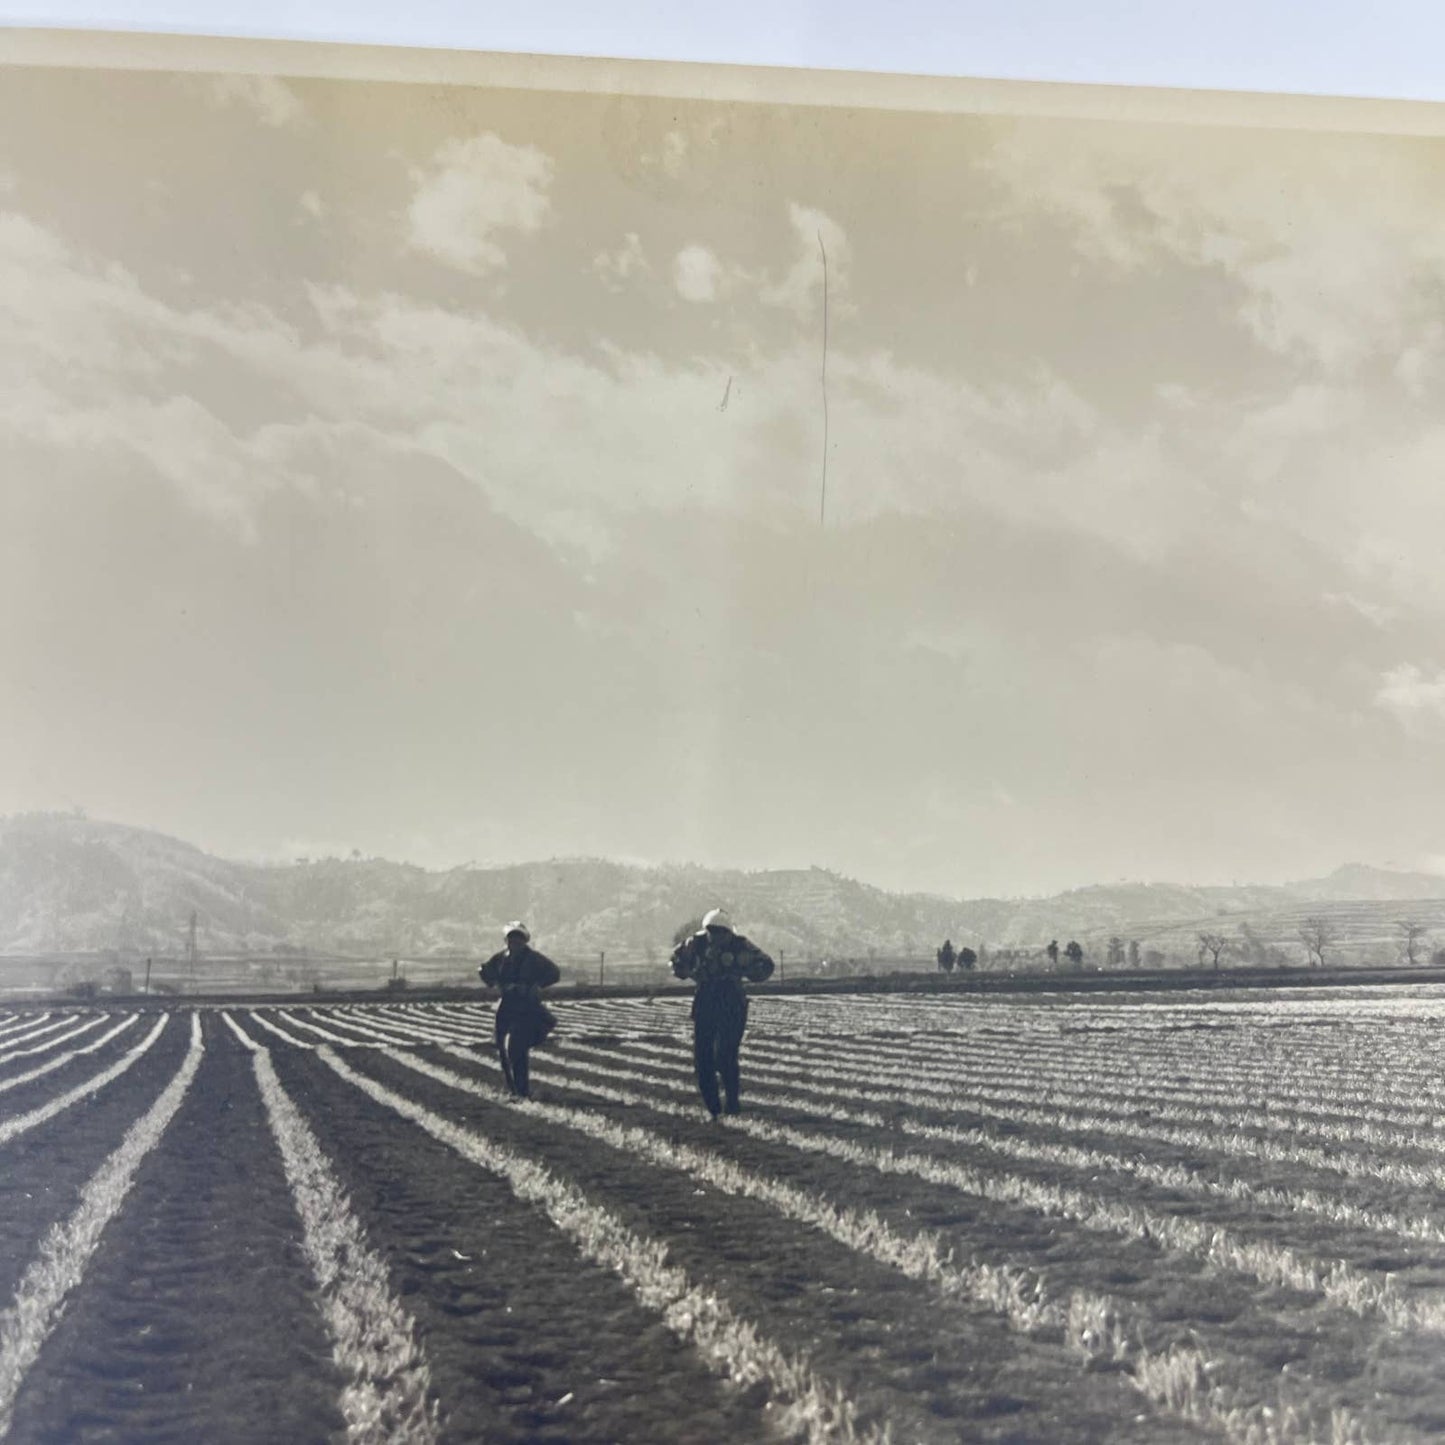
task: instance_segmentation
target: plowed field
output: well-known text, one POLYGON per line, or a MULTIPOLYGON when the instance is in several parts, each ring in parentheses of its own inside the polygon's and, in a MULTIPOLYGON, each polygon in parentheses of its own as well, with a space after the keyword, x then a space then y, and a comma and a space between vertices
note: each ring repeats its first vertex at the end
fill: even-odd
POLYGON ((1397 987, 1190 1000, 1181 996, 755 999, 744 1054, 744 1113, 713 1122, 695 1097, 686 1009, 674 1000, 558 1001, 559 1032, 533 1059, 534 1100, 504 1097, 485 1003, 188 1007, 143 1010, 0 1008, 0 1432, 13 1441, 951 1442, 1414 1441, 1445 1437, 1445 1097, 1437 1049, 1445 990, 1397 987))

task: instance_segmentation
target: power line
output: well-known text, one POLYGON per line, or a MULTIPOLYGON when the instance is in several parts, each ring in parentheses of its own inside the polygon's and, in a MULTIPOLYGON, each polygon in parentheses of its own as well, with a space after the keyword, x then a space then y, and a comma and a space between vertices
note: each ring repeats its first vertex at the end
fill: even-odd
POLYGON ((822 243, 822 231, 818 232, 818 250, 822 257, 822 490, 818 500, 818 526, 823 526, 828 515, 828 249, 822 243))

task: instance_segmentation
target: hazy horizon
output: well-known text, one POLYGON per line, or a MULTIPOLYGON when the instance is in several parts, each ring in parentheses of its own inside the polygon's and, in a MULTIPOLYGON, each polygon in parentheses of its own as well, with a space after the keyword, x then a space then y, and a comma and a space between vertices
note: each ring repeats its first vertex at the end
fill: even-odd
POLYGON ((429 865, 405 858, 363 853, 323 853, 312 855, 224 854, 203 847, 190 839, 162 833, 121 819, 92 817, 83 810, 0 815, 0 827, 30 818, 78 822, 108 828, 151 833, 199 850, 220 861, 247 867, 278 868, 328 862, 384 863, 436 874, 460 870, 493 871, 561 863, 595 863, 648 870, 705 869, 722 872, 798 872, 818 868, 851 882, 899 896, 910 893, 964 903, 987 902, 1033 902, 1096 888, 1143 887, 1218 889, 1275 888, 1317 882, 1357 868, 1394 873, 1398 876, 1423 876, 1445 880, 1445 873, 1436 869, 1402 870, 1350 860, 1342 861, 1317 876, 1270 879, 1248 878, 1206 881, 1156 877, 1090 881, 1048 893, 987 894, 945 893, 923 889, 891 889, 878 881, 815 865, 779 866, 766 869, 742 863, 705 864, 688 858, 643 858, 612 855, 561 854, 545 857, 476 859, 429 865))
POLYGON ((584 856, 760 868, 819 866, 896 891, 1019 898, 1130 878, 1205 885, 1317 878, 1348 860, 1429 873, 1445 867, 1445 837, 1420 801, 1445 780, 1445 589, 1431 528, 1443 512, 1445 221, 1437 212, 1445 142, 1434 138, 999 115, 929 114, 358 81, 0 67, 0 614, 8 748, 0 765, 0 813, 80 808, 181 837, 225 858, 367 853, 424 865, 584 856), (821 525, 823 271, 828 253, 827 512, 821 525))

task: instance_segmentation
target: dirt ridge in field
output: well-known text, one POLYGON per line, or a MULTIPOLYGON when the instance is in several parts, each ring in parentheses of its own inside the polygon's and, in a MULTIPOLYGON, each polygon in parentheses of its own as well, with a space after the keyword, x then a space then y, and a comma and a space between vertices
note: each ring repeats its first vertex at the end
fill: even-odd
MULTIPOLYGON (((896 1272, 757 1202, 731 1196, 562 1128, 511 1112, 498 1098, 481 1099, 448 1088, 386 1059, 375 1059, 365 1069, 448 1116, 468 1120, 579 1185, 589 1197, 668 1242, 671 1255, 698 1278, 724 1278, 729 1298, 750 1318, 768 1321, 783 1339, 806 1339, 816 1365, 847 1388, 864 1416, 910 1440, 979 1440, 1161 1441, 1199 1439, 1193 1428, 1156 1417, 1137 1421, 1143 1405, 1133 1388, 1086 1373, 1083 1360, 1013 1333, 995 1312, 939 1298, 896 1272)), ((599 1104, 551 1079, 539 1088, 543 1097, 643 1127, 694 1147, 717 1150, 727 1129, 709 1123, 699 1107, 697 1121, 650 1119, 624 1107, 599 1104)), ((463 1061, 439 1053, 432 1061, 455 1072, 471 1072, 463 1061)), ((854 1204, 846 1188, 828 1194, 836 1202, 854 1204)), ((477 1069, 478 1082, 492 1082, 488 1072, 477 1069)))
MULTIPOLYGON (((1160 1249, 1147 1241, 1095 1230, 1026 1207, 981 1198, 918 1179, 884 1174, 724 1129, 712 1147, 757 1170, 816 1185, 831 1196, 874 1210, 899 1227, 936 1227, 961 1254, 1000 1268, 1019 1263, 1042 1273, 1062 1298, 1075 1288, 1106 1293, 1136 1308, 1143 1320, 1154 1321, 1147 1340, 1157 1351, 1176 1345, 1224 1348, 1243 1373, 1237 1376, 1246 1396, 1269 1400, 1277 1387, 1280 1372, 1320 1375, 1317 1390, 1365 1415, 1385 1418, 1398 1432, 1427 1427, 1440 1416, 1440 1391, 1430 1375, 1415 1380, 1408 1396, 1380 1397, 1367 1325, 1298 1291, 1269 1286, 1160 1249)), ((879 1148, 896 1147, 956 1163, 954 1150, 874 1127, 851 1125, 784 1105, 761 1102, 756 1088, 749 1107, 767 1120, 879 1148)), ((655 1059, 629 1088, 673 1101, 686 1097, 686 1088, 655 1059)), ((1008 1166, 996 1160, 972 1162, 986 1172, 1003 1173, 1008 1166)), ((625 1045, 616 1046, 614 1064, 629 1066, 625 1045)))
POLYGON ((342 1386, 314 1300, 310 1268, 299 1247, 299 1224, 248 1057, 214 1016, 205 1026, 206 1055, 181 1109, 152 1154, 143 1162, 120 1215, 110 1223, 81 1286, 17 1397, 13 1441, 131 1441, 249 1445, 258 1441, 321 1441, 339 1438, 344 1426, 337 1404, 342 1386))
MULTIPOLYGON (((71 1217, 86 1183, 118 1145, 130 1125, 148 1109, 178 1069, 187 1047, 188 1027, 173 1019, 148 1050, 122 1075, 43 1122, 0 1144, 0 1307, 9 1302, 50 1226, 71 1217)), ((0 1095, 0 1120, 16 1119, 102 1071, 122 1053, 140 1042, 139 1036, 107 1057, 92 1056, 83 1073, 68 1075, 62 1083, 46 1078, 0 1095)))
POLYGON ((612 1273, 582 1261, 539 1210, 518 1202, 505 1182, 461 1157, 335 1075, 313 1055, 279 1049, 274 1054, 278 1074, 329 1154, 373 1245, 386 1257, 402 1304, 414 1313, 442 1410, 443 1440, 578 1445, 626 1440, 632 1445, 710 1445, 719 1440, 757 1438, 762 1422, 756 1409, 712 1374, 612 1273))

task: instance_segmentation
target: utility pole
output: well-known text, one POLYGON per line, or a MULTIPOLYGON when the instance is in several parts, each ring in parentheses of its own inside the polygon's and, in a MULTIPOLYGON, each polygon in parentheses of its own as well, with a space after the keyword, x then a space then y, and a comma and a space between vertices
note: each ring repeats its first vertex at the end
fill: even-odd
POLYGON ((784 977, 784 969, 785 957, 784 952, 780 949, 778 957, 778 976, 780 983, 784 977))
POLYGON ((149 987, 152 962, 151 958, 147 956, 146 963, 144 990, 145 994, 149 995, 149 987))
POLYGON ((599 951, 599 986, 605 986, 605 950, 599 951))
POLYGON ((196 976, 197 954, 197 912, 193 909, 190 917, 188 933, 187 952, 191 980, 194 984, 196 976))

